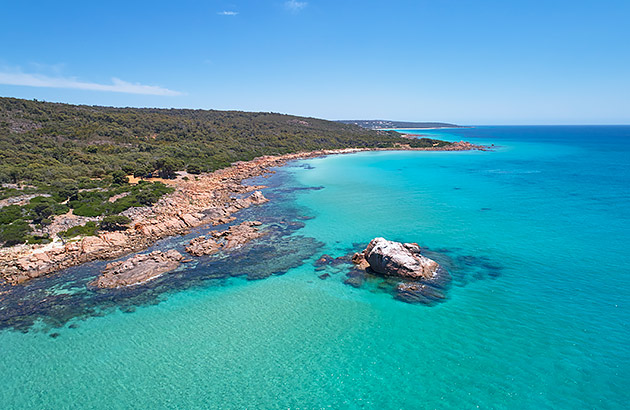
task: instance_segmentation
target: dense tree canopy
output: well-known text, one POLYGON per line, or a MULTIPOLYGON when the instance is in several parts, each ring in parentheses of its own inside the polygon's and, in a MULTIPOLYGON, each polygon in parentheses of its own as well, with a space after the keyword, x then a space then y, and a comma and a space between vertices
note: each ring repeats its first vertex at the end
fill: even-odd
POLYGON ((189 168, 194 172, 209 171, 224 167, 237 160, 248 160, 257 156, 310 150, 355 147, 389 147, 399 142, 416 146, 431 146, 434 140, 404 140, 397 133, 367 130, 357 126, 322 120, 270 113, 252 113, 231 111, 119 108, 91 106, 79 106, 0 97, 0 182, 13 183, 20 181, 52 183, 61 179, 75 179, 81 176, 100 177, 120 171, 141 176, 154 172, 168 178, 175 172, 189 168))

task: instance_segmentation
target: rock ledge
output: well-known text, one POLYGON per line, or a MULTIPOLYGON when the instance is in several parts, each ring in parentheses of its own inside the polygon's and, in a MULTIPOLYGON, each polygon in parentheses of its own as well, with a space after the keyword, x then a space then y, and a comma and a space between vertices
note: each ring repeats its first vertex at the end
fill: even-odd
POLYGON ((166 252, 156 251, 146 254, 140 254, 122 261, 113 262, 108 264, 105 269, 99 277, 90 284, 100 288, 117 288, 145 283, 177 268, 184 258, 182 254, 175 250, 170 250, 166 252))
POLYGON ((189 254, 196 256, 210 255, 215 253, 222 249, 232 249, 237 248, 247 243, 252 240, 263 236, 266 232, 260 232, 258 228, 262 223, 258 221, 245 221, 238 225, 232 226, 226 230, 213 232, 211 237, 202 236, 192 239, 186 249, 189 254))

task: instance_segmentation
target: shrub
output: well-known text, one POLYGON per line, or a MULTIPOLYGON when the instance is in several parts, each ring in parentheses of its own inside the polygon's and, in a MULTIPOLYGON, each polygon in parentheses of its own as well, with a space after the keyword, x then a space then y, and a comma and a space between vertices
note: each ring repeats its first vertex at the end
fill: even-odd
POLYGON ((48 235, 40 236, 30 235, 26 237, 26 239, 27 243, 32 244, 45 244, 50 242, 48 235))
POLYGON ((187 168, 187 172, 191 174, 200 174, 202 171, 201 167, 197 164, 189 164, 187 168))
POLYGON ((121 185, 128 184, 129 182, 125 172, 121 170, 122 171, 114 171, 112 174, 112 185, 121 185))
POLYGON ((52 184, 56 191, 54 196, 57 202, 63 202, 68 199, 75 199, 78 194, 78 188, 76 183, 73 180, 63 179, 52 184))
POLYGON ((17 205, 11 205, 0 208, 0 225, 4 225, 9 224, 17 220, 22 218, 23 208, 17 205))
POLYGON ((132 221, 128 217, 120 215, 111 215, 105 217, 100 224, 100 229, 108 231, 116 231, 125 230, 128 228, 128 224, 132 221))
POLYGON ((44 203, 39 203, 34 205, 32 209, 31 216, 34 223, 42 223, 43 220, 47 220, 50 216, 54 214, 54 209, 51 205, 44 203))
POLYGON ((176 171, 182 168, 182 161, 171 157, 162 158, 157 160, 155 166, 158 171, 160 177, 166 179, 171 179, 176 177, 176 171))
POLYGON ((91 236, 96 235, 98 228, 95 222, 90 221, 83 225, 73 227, 65 231, 59 232, 59 236, 66 238, 69 238, 77 236, 91 236))
POLYGON ((0 242, 4 242, 4 246, 11 246, 22 243, 26 242, 28 233, 32 230, 30 226, 26 221, 22 220, 17 220, 12 223, 8 225, 3 226, 0 230, 0 242))
POLYGON ((90 217, 95 217, 99 216, 103 214, 103 210, 98 207, 96 207, 91 203, 87 203, 85 204, 81 204, 74 209, 73 213, 76 215, 90 217))

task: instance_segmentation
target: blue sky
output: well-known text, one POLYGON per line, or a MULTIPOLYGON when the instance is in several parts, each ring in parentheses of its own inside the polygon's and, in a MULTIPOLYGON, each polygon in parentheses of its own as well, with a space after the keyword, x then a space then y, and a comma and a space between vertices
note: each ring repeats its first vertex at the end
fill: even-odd
POLYGON ((385 119, 453 122, 463 124, 630 124, 630 1, 395 1, 268 0, 248 1, 124 1, 98 2, 76 1, 13 1, 2 4, 0 31, 0 95, 81 104, 272 111, 331 119, 385 119))

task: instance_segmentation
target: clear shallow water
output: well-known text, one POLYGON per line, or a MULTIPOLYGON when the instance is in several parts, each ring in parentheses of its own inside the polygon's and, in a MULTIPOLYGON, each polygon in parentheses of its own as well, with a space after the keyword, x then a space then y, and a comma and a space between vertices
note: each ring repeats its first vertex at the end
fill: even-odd
MULTIPOLYGON (((99 408, 194 407, 225 408, 524 408, 625 408, 629 400, 630 370, 630 271, 626 247, 630 239, 630 127, 483 127, 420 133, 499 146, 495 152, 432 153, 398 152, 364 153, 303 161, 308 166, 283 168, 271 180, 267 194, 276 200, 248 213, 270 223, 307 216, 303 228, 287 233, 304 237, 292 245, 313 258, 283 274, 258 281, 231 279, 185 282, 168 279, 139 302, 126 296, 100 295, 115 302, 100 310, 54 325, 55 314, 44 315, 27 333, 9 329, 0 331, 0 402, 6 408, 79 407, 99 408), (453 282, 446 302, 430 307, 405 304, 371 288, 355 289, 343 284, 343 272, 321 281, 311 262, 321 254, 344 255, 376 236, 417 242, 436 252, 452 268, 453 282), (124 312, 113 307, 131 303, 139 306, 124 312), (324 189, 294 190, 290 188, 320 187, 324 189)), ((249 258, 238 258, 239 270, 273 269, 274 258, 254 247, 249 258), (271 259, 260 266, 252 260, 271 259)), ((199 279, 225 268, 202 260, 187 273, 199 279)), ((97 265, 70 272, 80 279, 96 274, 97 265)), ((105 305, 82 289, 81 304, 105 305)), ((167 240, 157 247, 177 247, 182 243, 167 240)), ((41 288, 53 286, 51 279, 40 283, 41 288)))

